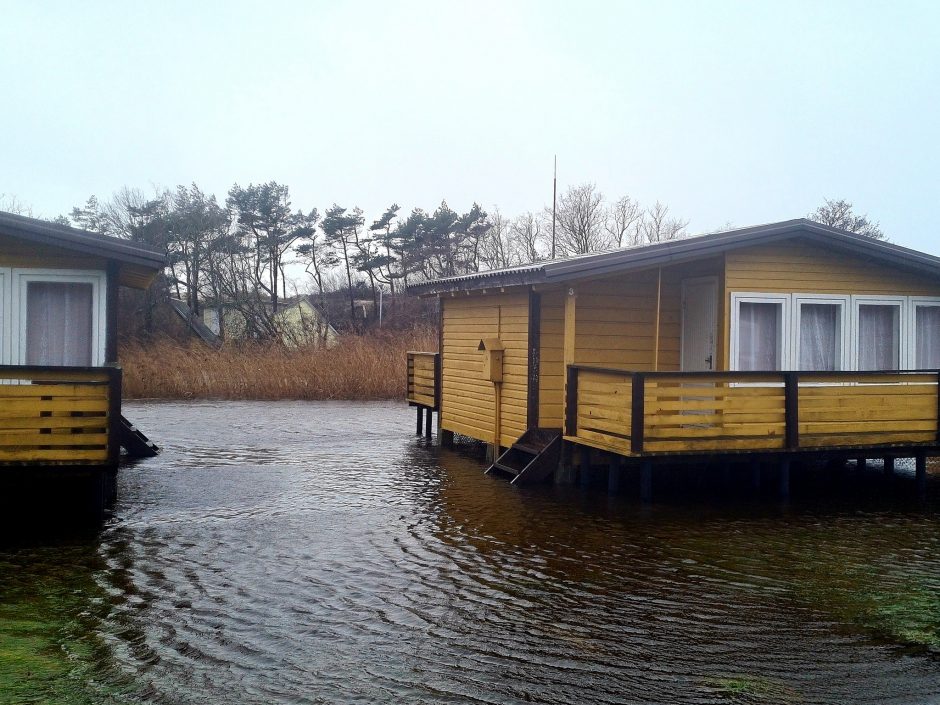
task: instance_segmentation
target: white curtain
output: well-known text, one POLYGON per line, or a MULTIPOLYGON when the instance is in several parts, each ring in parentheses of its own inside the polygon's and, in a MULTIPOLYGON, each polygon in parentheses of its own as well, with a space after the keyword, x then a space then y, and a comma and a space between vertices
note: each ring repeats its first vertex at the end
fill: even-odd
POLYGON ((780 327, 781 305, 774 303, 740 302, 738 314, 738 369, 744 371, 767 371, 779 369, 780 327))
POLYGON ((899 370, 899 307, 892 305, 859 305, 858 335, 858 370, 899 370))
POLYGON ((840 310, 838 305, 828 304, 800 304, 800 333, 799 370, 833 371, 838 369, 840 342, 840 310))
POLYGON ((60 365, 91 366, 92 360, 93 295, 91 283, 29 282, 27 286, 27 296, 26 365, 60 365))
POLYGON ((940 369, 940 306, 917 306, 915 319, 916 353, 915 367, 922 369, 940 369))

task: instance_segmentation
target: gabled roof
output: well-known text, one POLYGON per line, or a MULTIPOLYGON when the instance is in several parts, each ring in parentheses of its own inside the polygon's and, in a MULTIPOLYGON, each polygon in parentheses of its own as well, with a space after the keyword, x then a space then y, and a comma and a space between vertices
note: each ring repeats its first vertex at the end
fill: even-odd
POLYGON ((716 255, 734 249, 798 237, 858 256, 866 256, 882 262, 940 277, 940 258, 897 245, 846 231, 801 218, 797 219, 594 254, 581 255, 515 267, 446 278, 408 286, 409 293, 426 296, 457 291, 506 286, 559 282, 685 262, 716 255))
POLYGON ((0 234, 38 245, 114 261, 126 266, 121 267, 121 283, 132 286, 147 286, 154 275, 163 269, 167 263, 165 253, 154 248, 127 240, 111 237, 51 222, 0 211, 0 234))

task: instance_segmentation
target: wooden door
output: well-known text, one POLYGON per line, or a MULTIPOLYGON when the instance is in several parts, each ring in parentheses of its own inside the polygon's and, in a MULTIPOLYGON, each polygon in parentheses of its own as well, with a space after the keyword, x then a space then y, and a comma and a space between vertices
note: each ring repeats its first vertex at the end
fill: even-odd
POLYGON ((682 285, 681 371, 710 371, 716 369, 717 315, 717 280, 713 278, 685 280, 682 285))

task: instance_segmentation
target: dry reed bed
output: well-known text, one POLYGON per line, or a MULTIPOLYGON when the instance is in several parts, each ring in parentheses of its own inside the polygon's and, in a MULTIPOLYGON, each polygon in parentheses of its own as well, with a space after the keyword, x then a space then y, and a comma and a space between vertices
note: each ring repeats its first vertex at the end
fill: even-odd
POLYGON ((197 342, 182 344, 168 340, 149 342, 132 341, 122 345, 120 358, 124 373, 124 398, 203 399, 256 399, 261 400, 294 399, 318 400, 327 399, 358 400, 403 398, 406 390, 406 351, 411 350, 437 350, 437 332, 426 328, 412 331, 342 336, 338 345, 329 349, 304 348, 289 350, 281 346, 253 344, 228 345, 217 351, 197 342))

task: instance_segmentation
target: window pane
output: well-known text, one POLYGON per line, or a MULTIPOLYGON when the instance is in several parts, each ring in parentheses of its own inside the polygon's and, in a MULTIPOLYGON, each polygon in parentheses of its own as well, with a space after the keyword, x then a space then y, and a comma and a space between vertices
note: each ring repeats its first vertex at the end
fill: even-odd
POLYGON ((92 285, 87 283, 29 282, 27 286, 26 365, 65 365, 88 366, 92 365, 92 334, 93 306, 92 285))
POLYGON ((858 340, 858 370, 899 370, 899 307, 895 305, 859 305, 858 340))
POLYGON ((917 368, 926 369, 935 369, 940 368, 940 306, 917 306, 916 310, 915 323, 916 348, 916 359, 915 364, 917 368))
POLYGON ((800 329, 799 370, 808 370, 832 371, 840 369, 841 329, 840 306, 832 304, 800 304, 800 329))
POLYGON ((780 361, 780 332, 781 304, 769 303, 741 302, 739 306, 738 359, 738 369, 744 371, 766 371, 779 369, 780 361))

